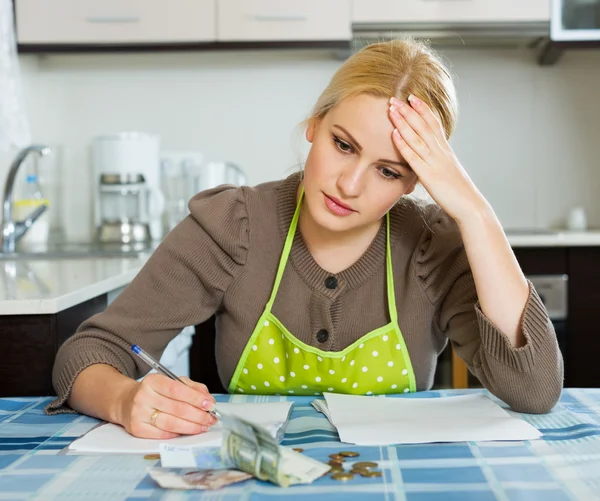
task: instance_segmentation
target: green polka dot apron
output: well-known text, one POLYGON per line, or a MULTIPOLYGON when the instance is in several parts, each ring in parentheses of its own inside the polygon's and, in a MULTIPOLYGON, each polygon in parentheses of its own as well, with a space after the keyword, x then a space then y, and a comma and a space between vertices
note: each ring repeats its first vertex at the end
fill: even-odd
POLYGON ((299 199, 285 242, 271 296, 243 352, 229 385, 229 392, 249 394, 271 394, 318 395, 324 392, 364 395, 370 395, 413 392, 417 389, 409 355, 397 320, 390 246, 390 229, 389 212, 386 218, 386 235, 387 240, 386 259, 387 294, 390 323, 364 335, 342 351, 336 352, 324 351, 304 343, 292 335, 280 321, 271 312, 290 252, 297 227, 303 192, 299 199))

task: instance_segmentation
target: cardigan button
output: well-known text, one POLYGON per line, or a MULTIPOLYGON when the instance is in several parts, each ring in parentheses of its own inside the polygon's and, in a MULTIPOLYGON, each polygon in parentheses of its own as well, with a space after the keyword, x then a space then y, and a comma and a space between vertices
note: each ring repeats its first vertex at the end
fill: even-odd
POLYGON ((337 279, 335 277, 331 276, 330 276, 325 279, 325 287, 329 289, 334 289, 337 287, 338 283, 337 279))
POLYGON ((324 329, 322 329, 318 331, 316 336, 318 341, 321 343, 323 343, 327 341, 329 336, 328 331, 324 329))

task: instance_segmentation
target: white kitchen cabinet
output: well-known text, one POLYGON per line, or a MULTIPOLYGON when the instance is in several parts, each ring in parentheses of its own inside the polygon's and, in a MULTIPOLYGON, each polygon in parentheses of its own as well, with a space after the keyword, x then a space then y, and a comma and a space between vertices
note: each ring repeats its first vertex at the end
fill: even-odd
POLYGON ((216 0, 19 0, 15 0, 18 43, 23 44, 129 44, 203 42, 216 41, 216 0))
POLYGON ((350 0, 284 0, 218 0, 218 41, 328 41, 351 40, 350 0))
POLYGON ((550 20, 550 0, 352 0, 352 23, 393 23, 416 22, 430 23, 447 22, 537 22, 550 20))

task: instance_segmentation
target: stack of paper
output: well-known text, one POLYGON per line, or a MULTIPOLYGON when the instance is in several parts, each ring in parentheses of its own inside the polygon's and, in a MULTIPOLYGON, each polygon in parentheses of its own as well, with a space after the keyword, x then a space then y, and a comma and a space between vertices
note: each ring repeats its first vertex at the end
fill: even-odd
MULTIPOLYGON (((143 454, 159 452, 159 446, 161 442, 179 446, 210 447, 220 446, 222 441, 222 427, 220 423, 210 428, 208 432, 199 435, 183 436, 167 440, 142 439, 131 436, 125 429, 117 425, 107 423, 93 429, 85 435, 70 444, 69 450, 79 452, 110 453, 136 453, 143 454)), ((276 402, 272 403, 219 403, 217 407, 221 413, 242 418, 266 429, 277 441, 281 441, 293 404, 290 402, 276 402)))
POLYGON ((438 398, 383 398, 324 393, 326 401, 316 401, 312 404, 327 416, 331 423, 336 427, 342 442, 360 445, 382 445, 439 442, 526 440, 537 439, 542 435, 538 430, 523 420, 512 416, 486 396, 482 394, 478 394, 438 398))

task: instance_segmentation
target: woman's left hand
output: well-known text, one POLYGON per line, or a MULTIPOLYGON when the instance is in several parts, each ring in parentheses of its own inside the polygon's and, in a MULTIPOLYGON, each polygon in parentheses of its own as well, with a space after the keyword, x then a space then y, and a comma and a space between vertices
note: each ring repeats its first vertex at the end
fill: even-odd
POLYGON ((488 203, 469 177, 455 155, 445 136, 440 121, 423 101, 411 95, 408 104, 395 98, 390 99, 390 119, 395 127, 392 138, 403 158, 410 166, 434 200, 456 221, 460 223, 480 212, 488 210, 488 203))

